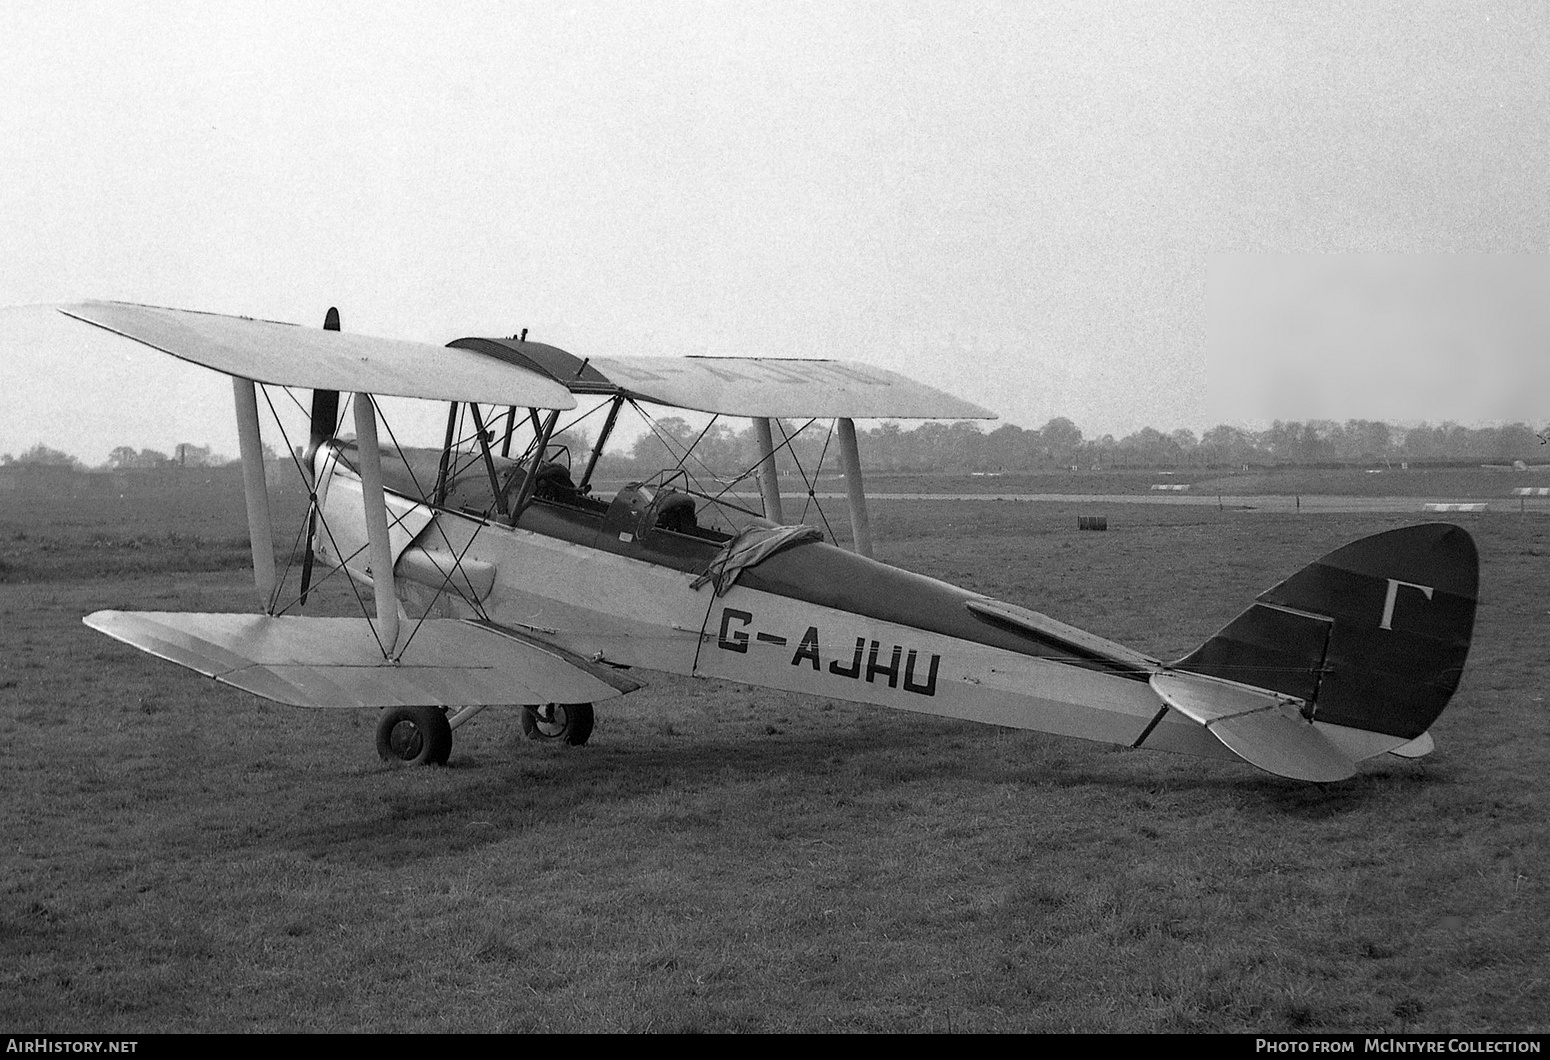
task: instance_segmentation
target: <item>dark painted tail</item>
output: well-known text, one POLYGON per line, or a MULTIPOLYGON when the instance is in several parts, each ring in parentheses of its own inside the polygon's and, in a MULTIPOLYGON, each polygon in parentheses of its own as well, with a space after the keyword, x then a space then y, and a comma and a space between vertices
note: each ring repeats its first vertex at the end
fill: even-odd
POLYGON ((1425 733, 1458 687, 1471 638, 1478 592, 1478 554, 1469 532, 1450 524, 1428 523, 1377 534, 1337 549, 1258 597, 1253 606, 1173 667, 1274 690, 1306 700, 1316 720, 1410 739, 1425 733))

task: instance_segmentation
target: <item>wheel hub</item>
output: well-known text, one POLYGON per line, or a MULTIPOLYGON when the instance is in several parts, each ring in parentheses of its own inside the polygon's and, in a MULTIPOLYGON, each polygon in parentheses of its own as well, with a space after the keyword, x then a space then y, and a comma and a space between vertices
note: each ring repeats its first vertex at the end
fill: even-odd
POLYGON ((411 761, 418 757, 423 745, 423 736, 418 727, 412 721, 404 720, 393 726, 389 739, 389 744, 394 754, 402 760, 411 761))

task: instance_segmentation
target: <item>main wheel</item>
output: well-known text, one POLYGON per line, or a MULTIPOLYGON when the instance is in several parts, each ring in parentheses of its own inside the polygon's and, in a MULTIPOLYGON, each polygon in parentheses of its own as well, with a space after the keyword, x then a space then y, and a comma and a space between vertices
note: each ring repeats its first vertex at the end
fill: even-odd
POLYGON ((547 704, 539 706, 523 706, 521 717, 521 728, 526 739, 549 742, 561 742, 574 746, 580 746, 586 743, 594 727, 594 714, 592 705, 588 703, 574 704, 547 704))
POLYGON ((446 763, 452 746, 452 732, 446 716, 439 708, 424 706, 386 708, 382 713, 376 731, 376 742, 379 755, 385 762, 395 765, 441 765, 446 763))

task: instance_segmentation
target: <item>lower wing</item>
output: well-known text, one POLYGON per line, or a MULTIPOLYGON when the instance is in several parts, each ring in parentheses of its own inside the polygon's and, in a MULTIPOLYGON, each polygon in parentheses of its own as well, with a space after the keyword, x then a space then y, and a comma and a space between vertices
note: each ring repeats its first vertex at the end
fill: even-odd
POLYGON ((273 701, 304 707, 460 706, 598 702, 638 689, 638 683, 586 659, 501 628, 468 620, 436 619, 423 621, 396 662, 385 659, 369 621, 363 618, 324 618, 243 614, 99 611, 83 619, 86 625, 144 651, 273 701))

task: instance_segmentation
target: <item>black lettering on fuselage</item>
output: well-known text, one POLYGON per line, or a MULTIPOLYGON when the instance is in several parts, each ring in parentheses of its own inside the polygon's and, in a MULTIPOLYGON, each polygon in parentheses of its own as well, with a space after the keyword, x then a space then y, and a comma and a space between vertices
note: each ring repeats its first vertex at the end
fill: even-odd
POLYGON ((928 678, 924 684, 917 685, 914 680, 917 657, 917 651, 912 649, 907 654, 904 679, 904 690, 928 696, 934 696, 937 676, 941 656, 933 653, 930 658, 928 678))
POLYGON ((830 673, 849 678, 858 678, 861 672, 862 658, 866 648, 866 638, 856 637, 854 657, 849 667, 841 667, 836 659, 829 664, 830 673))
MULTIPOLYGON (((899 645, 886 646, 880 641, 857 636, 852 659, 844 666, 836 659, 829 661, 828 672, 843 678, 861 679, 863 675, 868 683, 877 684, 882 677, 890 690, 902 686, 906 692, 934 697, 941 655, 930 654, 925 680, 917 681, 917 670, 922 652, 899 645), (890 653, 886 662, 879 661, 884 652, 890 653)), ((723 650, 747 655, 751 641, 782 647, 788 642, 784 636, 760 630, 748 631, 742 628, 750 626, 754 617, 752 613, 732 608, 723 608, 716 645, 723 650)), ((817 674, 823 671, 818 626, 808 626, 789 662, 793 666, 808 664, 817 674)))
POLYGON ((880 642, 873 640, 870 646, 866 671, 866 681, 873 684, 875 676, 886 675, 890 689, 898 686, 899 666, 902 650, 901 646, 894 646, 892 652, 891 663, 886 667, 878 665, 878 658, 880 647, 880 642))
POLYGON ((802 660, 806 659, 810 661, 814 671, 821 671, 819 648, 818 631, 816 626, 810 626, 801 641, 798 648, 791 661, 791 665, 798 665, 802 660))
POLYGON ((748 625, 752 620, 753 614, 730 608, 724 608, 718 638, 718 647, 727 650, 742 653, 748 652, 748 634, 741 631, 729 631, 730 624, 734 618, 742 625, 748 625))

